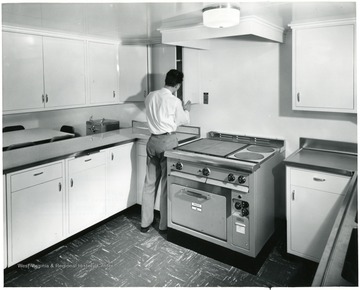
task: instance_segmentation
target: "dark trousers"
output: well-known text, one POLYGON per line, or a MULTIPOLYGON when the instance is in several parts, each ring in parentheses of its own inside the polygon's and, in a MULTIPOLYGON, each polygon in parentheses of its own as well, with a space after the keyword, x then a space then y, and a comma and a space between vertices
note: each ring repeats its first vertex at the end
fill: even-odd
POLYGON ((163 153, 167 150, 170 150, 174 148, 179 144, 175 134, 167 134, 165 135, 151 135, 147 144, 147 168, 142 198, 141 219, 141 227, 147 227, 152 223, 154 218, 154 206, 156 198, 156 195, 159 191, 160 197, 160 220, 159 229, 163 230, 167 229, 167 167, 166 158, 163 153), (160 185, 160 190, 158 190, 160 185))

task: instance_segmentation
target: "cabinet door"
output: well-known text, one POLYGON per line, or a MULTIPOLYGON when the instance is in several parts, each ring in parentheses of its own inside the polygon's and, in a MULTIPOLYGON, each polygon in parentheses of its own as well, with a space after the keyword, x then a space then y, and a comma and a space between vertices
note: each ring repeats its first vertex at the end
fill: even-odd
POLYGON ((343 200, 343 195, 333 193, 295 186, 291 186, 290 207, 290 219, 287 221, 290 222, 290 231, 288 234, 289 251, 293 253, 311 260, 319 262, 326 244, 339 209, 343 200))
POLYGON ((150 56, 151 54, 150 63, 150 73, 149 77, 150 83, 150 90, 152 91, 161 89, 165 84, 165 77, 167 72, 171 69, 176 68, 176 46, 160 45, 152 45, 150 48, 150 56))
POLYGON ((70 234, 74 234, 100 221, 105 218, 105 162, 103 165, 99 165, 95 167, 88 166, 86 169, 74 172, 69 175, 68 209, 69 211, 69 230, 70 234))
POLYGON ((147 65, 148 61, 147 56, 147 45, 121 45, 119 48, 120 88, 119 87, 120 95, 120 101, 125 102, 132 102, 143 101, 147 95, 148 91, 148 70, 147 65))
POLYGON ((183 102, 191 101, 191 103, 200 103, 200 93, 201 95, 200 88, 200 64, 201 50, 195 49, 186 48, 182 48, 182 63, 184 76, 183 89, 183 102))
POLYGON ((8 32, 3 32, 3 88, 3 111, 16 111, 37 109, 45 107, 42 98, 44 93, 43 82, 43 66, 42 43, 42 37, 33 35, 8 32))
POLYGON ((335 111, 342 112, 355 112, 354 59, 354 24, 344 25, 302 28, 294 29, 293 60, 293 109, 299 110, 335 111))
POLYGON ((85 50, 84 41, 78 40, 64 39, 52 37, 44 37, 43 39, 44 55, 45 95, 45 107, 51 108, 56 107, 62 107, 80 105, 85 105, 85 50))
POLYGON ((134 143, 129 143, 112 148, 108 150, 106 174, 106 216, 110 216, 135 204, 137 200, 135 186, 136 186, 135 153, 134 143))
POLYGON ((98 104, 115 103, 119 102, 119 82, 118 59, 118 46, 115 44, 92 42, 88 41, 88 60, 89 68, 90 104, 98 104))
POLYGON ((9 266, 10 266, 54 244, 62 239, 64 235, 63 230, 63 223, 64 215, 63 211, 64 205, 64 194, 63 179, 59 178, 54 180, 14 192, 8 193, 8 221, 9 237, 8 241, 9 247, 9 266))

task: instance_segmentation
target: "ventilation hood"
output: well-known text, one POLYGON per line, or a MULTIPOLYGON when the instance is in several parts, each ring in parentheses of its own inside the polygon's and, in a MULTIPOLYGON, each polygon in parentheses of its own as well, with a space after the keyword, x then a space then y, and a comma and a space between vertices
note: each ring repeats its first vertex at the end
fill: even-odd
POLYGON ((273 24, 257 16, 247 16, 245 17, 241 17, 239 25, 225 28, 214 28, 206 27, 202 24, 179 27, 161 27, 159 30, 162 37, 162 44, 177 45, 202 49, 210 49, 210 40, 214 39, 230 37, 237 37, 251 35, 256 36, 269 41, 283 43, 284 32, 284 28, 273 24))

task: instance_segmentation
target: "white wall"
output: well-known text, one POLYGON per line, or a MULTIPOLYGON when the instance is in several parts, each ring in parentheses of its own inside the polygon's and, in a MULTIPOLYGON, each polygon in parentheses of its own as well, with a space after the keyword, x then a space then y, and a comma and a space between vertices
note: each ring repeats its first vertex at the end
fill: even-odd
POLYGON ((291 32, 285 38, 285 43, 281 44, 270 42, 266 42, 254 37, 225 39, 212 41, 210 50, 204 52, 201 66, 202 84, 202 92, 209 92, 209 105, 201 104, 193 105, 191 113, 191 120, 193 125, 200 126, 204 136, 210 130, 232 133, 286 139, 286 156, 298 149, 299 137, 305 137, 352 142, 357 142, 357 119, 355 114, 349 114, 291 111, 291 32))

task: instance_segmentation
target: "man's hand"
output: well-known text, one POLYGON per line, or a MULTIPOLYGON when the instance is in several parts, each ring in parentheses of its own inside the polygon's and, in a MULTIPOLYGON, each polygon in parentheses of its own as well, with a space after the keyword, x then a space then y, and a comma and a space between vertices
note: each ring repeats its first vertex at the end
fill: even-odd
POLYGON ((184 110, 186 110, 190 112, 191 108, 191 101, 189 101, 191 100, 187 101, 187 103, 183 106, 184 110))

